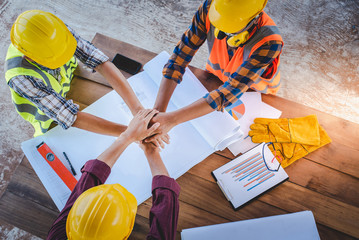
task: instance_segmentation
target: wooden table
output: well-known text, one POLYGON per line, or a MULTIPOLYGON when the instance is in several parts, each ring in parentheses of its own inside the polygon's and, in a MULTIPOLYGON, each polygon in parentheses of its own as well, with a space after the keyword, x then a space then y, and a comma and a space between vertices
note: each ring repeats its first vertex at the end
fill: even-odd
MULTIPOLYGON (((213 154, 185 174, 177 180, 181 187, 180 202, 180 211, 177 234, 179 240, 181 229, 241 220, 295 212, 306 210, 311 210, 314 214, 319 232, 322 239, 359 239, 359 125, 276 96, 262 95, 263 101, 282 111, 282 117, 298 117, 313 114, 317 115, 320 123, 332 139, 332 143, 320 149, 297 161, 286 169, 290 179, 237 211, 233 210, 210 175, 211 171, 228 162, 235 157, 227 150, 213 154)), ((25 157, 14 174, 6 191, 0 200, 0 221, 9 223, 45 239, 48 230, 59 212, 25 157)), ((104 79, 97 73, 93 74, 80 68, 77 72, 70 91, 68 97, 74 99, 83 109, 108 92, 112 90, 104 79)), ((151 52, 97 33, 93 40, 94 44, 112 58, 117 52, 130 57, 144 64, 156 55, 151 52)), ((151 198, 139 206, 135 225, 130 239, 144 239, 149 229, 148 222, 148 216, 151 205, 151 198)), ((191 69, 208 90, 214 90, 220 83, 219 79, 209 78, 208 74, 202 70, 191 67, 191 69)), ((124 75, 129 78, 129 73, 124 75)))

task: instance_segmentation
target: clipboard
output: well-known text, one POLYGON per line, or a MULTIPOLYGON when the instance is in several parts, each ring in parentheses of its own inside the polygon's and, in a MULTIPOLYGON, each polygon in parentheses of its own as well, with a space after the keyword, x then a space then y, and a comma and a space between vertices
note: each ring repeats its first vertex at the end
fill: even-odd
POLYGON ((256 198, 285 181, 289 179, 289 177, 269 149, 266 143, 262 143, 224 165, 211 172, 214 179, 225 196, 232 206, 234 210, 237 210, 256 198))

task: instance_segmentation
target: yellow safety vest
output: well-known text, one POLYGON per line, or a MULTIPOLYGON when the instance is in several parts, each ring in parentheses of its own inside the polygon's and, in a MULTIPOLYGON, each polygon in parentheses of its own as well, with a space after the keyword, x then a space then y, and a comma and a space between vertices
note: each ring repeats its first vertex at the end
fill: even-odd
MULTIPOLYGON (((40 69, 37 65, 30 62, 25 59, 23 54, 10 43, 5 61, 5 78, 7 82, 15 76, 24 75, 32 76, 43 81, 46 86, 51 88, 65 98, 70 88, 70 83, 73 77, 73 73, 78 64, 76 58, 72 57, 65 65, 60 68, 60 73, 62 78, 60 82, 50 74, 40 69)), ((35 129, 34 137, 44 134, 48 129, 53 120, 46 115, 33 103, 29 100, 22 97, 10 88, 13 102, 17 111, 21 117, 32 124, 35 129)))

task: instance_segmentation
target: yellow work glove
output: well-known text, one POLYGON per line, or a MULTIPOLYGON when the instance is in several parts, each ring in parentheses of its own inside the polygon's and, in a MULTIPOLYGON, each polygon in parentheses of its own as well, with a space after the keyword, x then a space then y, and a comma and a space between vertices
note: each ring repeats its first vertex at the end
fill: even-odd
POLYGON ((277 119, 261 118, 255 118, 254 123, 250 127, 252 130, 247 134, 252 137, 252 142, 256 143, 267 142, 278 142, 282 143, 284 142, 304 144, 315 145, 320 145, 319 126, 318 121, 316 115, 310 115, 305 117, 288 119, 288 118, 277 119))
POLYGON ((330 138, 322 127, 319 125, 320 142, 318 146, 312 145, 293 143, 274 143, 271 145, 269 145, 270 150, 272 151, 273 155, 278 155, 277 160, 282 162, 281 163, 282 167, 284 168, 288 166, 297 160, 303 157, 317 149, 331 142, 330 138), (273 150, 273 145, 274 145, 275 150, 274 148, 273 150))

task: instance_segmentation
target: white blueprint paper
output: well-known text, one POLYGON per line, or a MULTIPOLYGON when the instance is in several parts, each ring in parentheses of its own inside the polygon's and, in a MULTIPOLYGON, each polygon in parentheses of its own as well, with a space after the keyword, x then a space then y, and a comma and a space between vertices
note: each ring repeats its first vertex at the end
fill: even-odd
MULTIPOLYGON (((199 132, 215 150, 222 150, 232 143, 240 140, 243 135, 240 124, 233 119, 226 111, 223 112, 215 111, 214 112, 193 120, 191 122, 199 132)), ((176 88, 171 98, 171 100, 177 108, 181 108, 191 104, 204 96, 208 92, 206 89, 189 69, 187 68, 182 81, 176 88)), ((150 61, 144 66, 144 70, 149 74, 158 87, 159 87, 162 77, 162 69, 164 65, 168 61, 169 55, 167 52, 161 52, 156 58, 150 61)))
MULTIPOLYGON (((41 136, 22 143, 22 149, 60 211, 63 208, 71 192, 37 151, 35 146, 44 141, 61 161, 66 165, 62 152, 66 152, 77 174, 77 180, 80 175, 80 170, 86 161, 96 158, 115 141, 115 137, 107 136, 85 131, 77 128, 71 128, 64 130, 58 126, 41 136)), ((215 147, 221 136, 228 136, 235 131, 227 126, 232 126, 236 129, 239 125, 226 113, 219 113, 215 127, 221 130, 212 131, 213 125, 205 121, 213 121, 213 119, 202 119, 198 125, 203 129, 199 130, 192 122, 187 122, 177 126, 170 131, 171 143, 160 153, 171 177, 177 178, 215 151, 215 147), (211 126, 207 133, 205 126, 211 126)), ((134 143, 125 150, 114 166, 106 183, 119 183, 133 193, 139 204, 151 196, 151 190, 152 176, 146 159, 141 149, 134 143)), ((114 122, 127 125, 132 118, 130 111, 122 99, 115 91, 111 91, 83 111, 114 122)), ((156 97, 159 85, 155 83, 146 71, 127 79, 145 108, 152 108, 156 97)), ((169 104, 168 111, 176 110, 178 108, 172 100, 169 104)), ((162 67, 153 68, 157 75, 161 74, 162 67)), ((155 59, 150 63, 162 64, 155 59)), ((194 86, 190 86, 191 90, 198 87, 194 86)), ((242 134, 237 134, 238 139, 242 134)))

